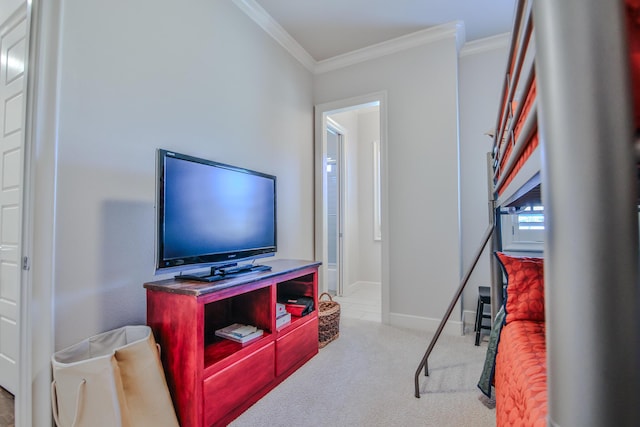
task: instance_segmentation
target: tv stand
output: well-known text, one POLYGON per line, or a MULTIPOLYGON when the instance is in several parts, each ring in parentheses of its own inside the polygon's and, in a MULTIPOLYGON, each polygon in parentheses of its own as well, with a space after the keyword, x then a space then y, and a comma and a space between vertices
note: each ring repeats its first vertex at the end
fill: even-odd
POLYGON ((186 274, 181 274, 174 276, 174 280, 187 281, 212 282, 221 279, 215 273, 213 267, 211 270, 213 271, 196 273, 186 274))
POLYGON ((268 263, 269 270, 235 277, 235 272, 214 283, 170 279, 143 284, 147 294, 147 323, 153 331, 155 339, 162 349, 161 357, 168 385, 181 426, 196 427, 225 426, 238 416, 318 353, 318 261, 276 260, 268 263), (279 296, 293 294, 313 298, 314 308, 310 314, 300 317, 292 315, 290 323, 279 327, 276 321, 276 303, 279 296), (215 336, 215 331, 234 323, 239 323, 256 326, 264 332, 261 337, 243 344, 215 336))
POLYGON ((215 282, 221 280, 240 276, 257 272, 269 271, 273 268, 269 265, 249 264, 243 264, 239 265, 234 263, 232 264, 226 264, 221 267, 211 267, 210 271, 206 272, 187 274, 181 274, 174 277, 177 280, 186 281, 215 282))

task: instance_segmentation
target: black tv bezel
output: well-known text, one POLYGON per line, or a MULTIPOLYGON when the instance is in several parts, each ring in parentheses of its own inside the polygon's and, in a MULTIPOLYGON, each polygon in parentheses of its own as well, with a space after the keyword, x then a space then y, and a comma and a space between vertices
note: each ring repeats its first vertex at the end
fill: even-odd
POLYGON ((179 272, 223 265, 272 256, 277 252, 277 177, 273 175, 249 169, 189 155, 166 149, 157 149, 156 160, 156 176, 155 255, 155 275, 161 274, 179 272), (239 250, 168 259, 164 259, 164 218, 165 202, 164 198, 165 178, 164 170, 166 156, 210 166, 223 168, 241 173, 245 173, 266 178, 273 180, 274 198, 274 245, 268 247, 244 249, 239 250))

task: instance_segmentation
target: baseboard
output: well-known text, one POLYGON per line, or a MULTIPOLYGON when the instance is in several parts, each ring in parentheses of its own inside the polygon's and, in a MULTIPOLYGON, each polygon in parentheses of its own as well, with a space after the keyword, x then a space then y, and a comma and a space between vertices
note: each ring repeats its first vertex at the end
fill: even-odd
POLYGON ((343 296, 348 296, 352 294, 356 288, 363 286, 380 286, 381 284, 380 282, 362 281, 357 281, 347 286, 343 290, 343 296))
MULTIPOLYGON (((441 319, 429 318, 418 316, 396 313, 389 313, 389 324, 396 327, 419 330, 429 332, 435 332, 440 325, 441 319)), ((447 335, 458 336, 463 335, 463 323, 458 320, 454 320, 450 319, 446 324, 442 332, 447 335)))
POLYGON ((476 312, 472 310, 464 310, 463 313, 464 331, 465 333, 469 332, 469 333, 473 332, 473 327, 474 329, 475 325, 476 312))

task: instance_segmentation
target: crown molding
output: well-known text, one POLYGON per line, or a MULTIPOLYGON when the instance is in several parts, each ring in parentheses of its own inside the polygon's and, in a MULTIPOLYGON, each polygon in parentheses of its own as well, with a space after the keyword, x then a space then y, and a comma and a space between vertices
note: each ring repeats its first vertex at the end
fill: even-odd
POLYGON ((460 20, 426 29, 350 52, 317 62, 315 69, 315 74, 320 74, 384 56, 419 46, 452 36, 457 37, 460 30, 464 31, 464 25, 460 20))
POLYGON ((455 21, 458 26, 457 31, 455 36, 456 38, 456 51, 459 57, 461 51, 463 47, 466 42, 466 29, 465 25, 463 21, 455 21))
POLYGON ((233 0, 237 7, 241 9, 246 14, 254 21, 307 69, 313 73, 317 63, 301 45, 287 32, 254 0, 233 0))
POLYGON ((320 61, 315 61, 311 55, 254 0, 233 0, 234 4, 255 22, 308 70, 315 74, 320 74, 416 47, 449 37, 455 37, 458 51, 463 53, 468 45, 464 45, 465 33, 464 22, 456 21, 432 27, 393 39, 320 61))
POLYGON ((460 52, 460 57, 464 56, 481 53, 496 49, 508 47, 511 39, 511 33, 510 32, 488 37, 470 42, 464 44, 460 52))

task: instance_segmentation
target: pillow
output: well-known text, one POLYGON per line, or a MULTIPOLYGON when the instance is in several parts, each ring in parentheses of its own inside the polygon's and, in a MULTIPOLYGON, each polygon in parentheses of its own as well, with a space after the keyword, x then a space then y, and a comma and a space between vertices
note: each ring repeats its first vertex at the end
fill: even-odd
POLYGON ((522 320, 545 321, 544 295, 544 275, 543 266, 544 262, 543 258, 523 257, 513 257, 500 252, 495 253, 507 277, 507 283, 504 303, 506 315, 505 320, 505 324, 517 320, 522 320))

